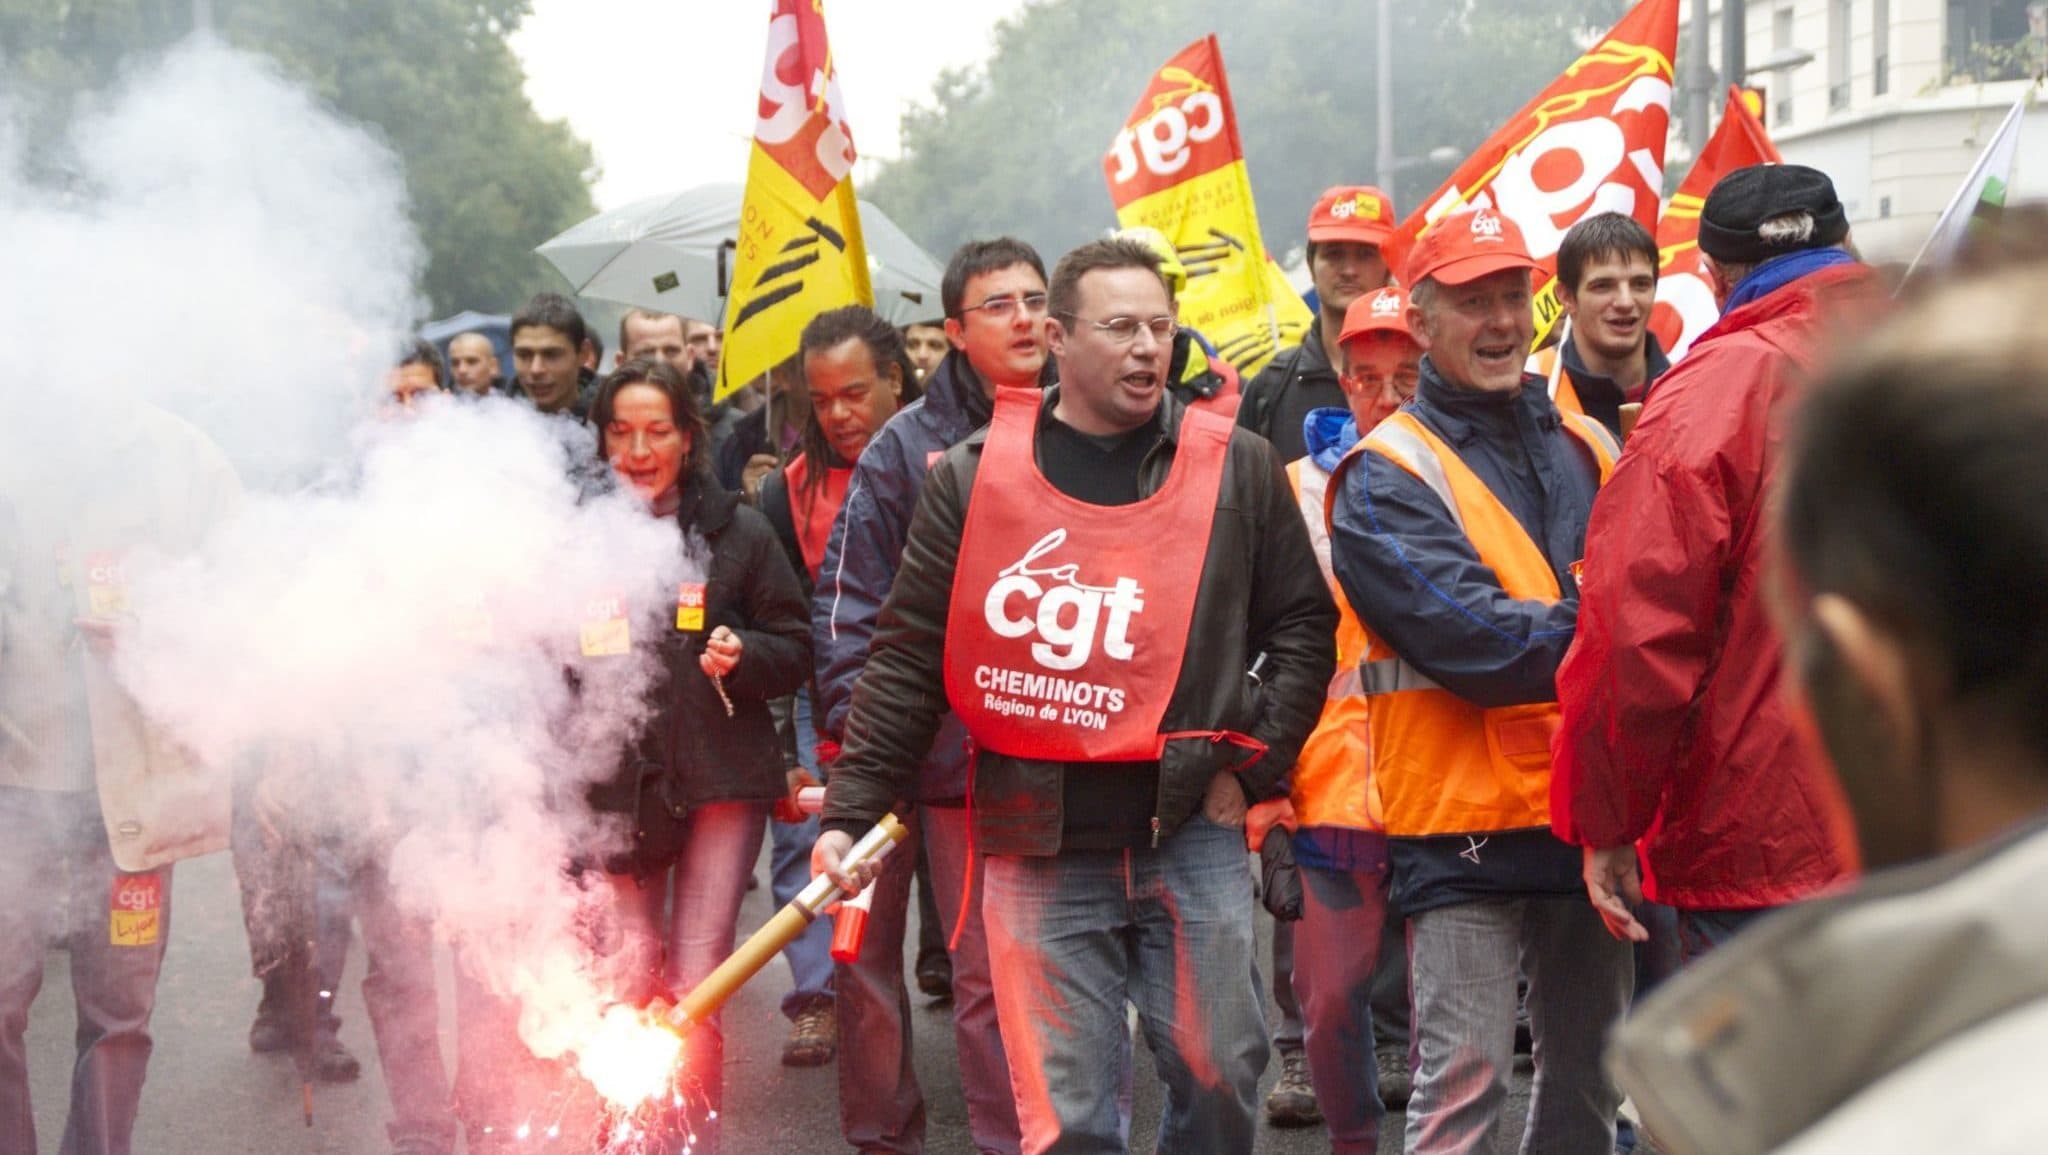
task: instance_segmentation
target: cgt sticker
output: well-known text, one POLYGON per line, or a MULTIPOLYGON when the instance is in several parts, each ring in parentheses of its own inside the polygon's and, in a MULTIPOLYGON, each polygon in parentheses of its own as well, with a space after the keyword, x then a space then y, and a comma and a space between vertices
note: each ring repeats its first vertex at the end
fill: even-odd
POLYGON ((87 609, 90 617, 105 619, 120 617, 128 611, 127 587, 123 571, 122 556, 116 552, 91 553, 84 559, 87 590, 87 609))
POLYGON ((110 943, 115 946, 153 946, 160 940, 163 899, 163 877, 158 871, 144 874, 117 874, 113 882, 110 906, 110 943))
POLYGON ((678 589, 675 625, 678 631, 702 632, 705 624, 706 583, 680 583, 678 589))
POLYGON ((631 652, 630 627, 623 597, 614 595, 594 599, 586 603, 580 633, 581 651, 584 657, 622 656, 631 652))

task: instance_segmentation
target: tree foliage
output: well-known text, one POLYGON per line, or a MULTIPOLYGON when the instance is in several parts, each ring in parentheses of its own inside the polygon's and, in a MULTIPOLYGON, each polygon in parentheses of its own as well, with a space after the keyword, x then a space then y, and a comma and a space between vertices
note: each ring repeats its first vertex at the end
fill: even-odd
MULTIPOLYGON (((1333 3, 1322 0, 1131 0, 1113 5, 1076 0, 1042 0, 997 27, 994 53, 983 67, 942 74, 929 101, 903 118, 903 157, 882 167, 869 192, 873 199, 941 257, 967 238, 1007 232, 1030 240, 1050 257, 1115 224, 1100 160, 1155 69, 1188 43, 1213 30, 1220 39, 1265 238, 1277 255, 1299 244, 1307 213, 1322 188, 1373 181, 1376 150, 1376 25, 1374 0, 1333 3)), ((1419 156, 1445 146, 1464 156, 1553 78, 1627 7, 1624 0, 1459 0, 1449 3, 1397 3, 1393 15, 1394 135, 1397 154, 1419 156)), ((1395 203, 1404 214, 1443 181, 1456 163, 1424 163, 1400 171, 1395 203)))
MULTIPOLYGON (((593 212, 589 189, 594 167, 589 148, 562 123, 541 120, 524 95, 522 69, 507 40, 532 6, 525 0, 211 0, 215 29, 232 44, 271 56, 335 110, 378 131, 404 163, 413 216, 430 256, 423 289, 440 315, 466 308, 508 311, 536 289, 559 284, 531 252, 536 244, 593 212)), ((191 31, 194 6, 191 0, 0 0, 0 60, 11 96, 25 107, 30 150, 55 138, 80 94, 105 87, 133 60, 161 50, 191 31)))

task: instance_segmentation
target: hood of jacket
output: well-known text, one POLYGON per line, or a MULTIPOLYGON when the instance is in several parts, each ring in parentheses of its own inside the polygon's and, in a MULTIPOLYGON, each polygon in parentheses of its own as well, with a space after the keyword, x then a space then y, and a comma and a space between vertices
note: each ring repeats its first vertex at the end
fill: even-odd
MULTIPOLYGON (((2048 999, 2048 918, 2040 917, 2041 894, 2048 893, 2048 821, 2037 821, 1986 846, 1875 875, 1851 893, 1788 907, 1676 976, 1617 1030, 1608 1059, 1662 1149, 1676 1155, 1744 1155, 1775 1150, 1833 1113, 1866 1086, 1924 1060, 1942 1044, 2048 999)), ((2039 1064, 2038 1052, 2015 1061, 2039 1064)))
POLYGON ((1326 473, 1333 471, 1337 464, 1361 437, 1354 415, 1346 408, 1327 407, 1312 410, 1304 420, 1304 437, 1312 462, 1326 473))

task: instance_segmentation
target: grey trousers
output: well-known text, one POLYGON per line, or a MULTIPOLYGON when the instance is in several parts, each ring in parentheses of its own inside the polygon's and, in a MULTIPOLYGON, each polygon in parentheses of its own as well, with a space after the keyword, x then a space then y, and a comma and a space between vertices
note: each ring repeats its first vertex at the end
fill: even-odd
POLYGON ((1633 959, 1629 944, 1611 937, 1584 896, 1535 896, 1471 901, 1411 915, 1408 940, 1413 994, 1414 1088, 1405 1119, 1408 1155, 1461 1155, 1492 1152, 1494 1128, 1507 1097, 1513 1058, 1518 972, 1526 975, 1536 1070, 1522 1155, 1581 1155, 1613 1151, 1615 1120, 1622 1095, 1601 1064, 1605 1038, 1626 1012, 1633 986, 1633 959))
POLYGON ((96 794, 43 792, 0 786, 0 1152, 33 1152, 38 1150, 28 1084, 25 1033, 32 1004, 41 988, 46 953, 54 947, 68 947, 77 1020, 77 1049, 66 1128, 58 1149, 60 1155, 128 1155, 153 1040, 149 1030, 159 972, 170 932, 170 867, 142 876, 122 876, 111 859, 96 794), (113 940, 116 879, 133 879, 155 889, 161 902, 153 933, 127 922, 126 937, 151 941, 119 946, 113 940))

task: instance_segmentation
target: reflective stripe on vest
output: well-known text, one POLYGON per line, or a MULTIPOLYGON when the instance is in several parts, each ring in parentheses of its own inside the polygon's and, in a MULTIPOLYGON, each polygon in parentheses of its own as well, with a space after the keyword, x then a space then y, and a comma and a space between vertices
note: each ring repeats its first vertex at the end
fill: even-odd
POLYGON ((1358 663, 1370 649, 1370 638, 1332 574, 1329 535, 1323 514, 1329 474, 1306 457, 1288 464, 1287 473, 1321 567, 1340 615, 1336 633, 1337 663, 1316 725, 1300 750, 1292 777, 1291 800, 1296 826, 1349 828, 1377 832, 1385 829, 1380 801, 1371 776, 1370 739, 1365 694, 1359 679, 1358 663))
MULTIPOLYGON (((1366 699, 1374 780, 1390 836, 1416 837, 1537 828, 1548 826, 1549 742, 1559 718, 1555 703, 1488 709, 1457 697, 1375 638, 1355 672, 1366 699)), ((1516 518, 1442 439, 1410 413, 1398 412, 1373 431, 1339 467, 1339 475, 1360 452, 1372 452, 1418 479, 1442 500, 1446 510, 1512 599, 1557 602, 1562 593, 1556 571, 1516 518)), ((1612 437, 1598 423, 1566 413, 1561 424, 1592 456, 1604 485, 1617 455, 1612 437)), ((1333 495, 1343 484, 1340 475, 1331 487, 1333 495)))
POLYGON ((1369 697, 1415 690, 1442 690, 1440 686, 1426 675, 1398 657, 1387 657, 1363 662, 1353 670, 1353 676, 1357 679, 1361 693, 1369 697))

